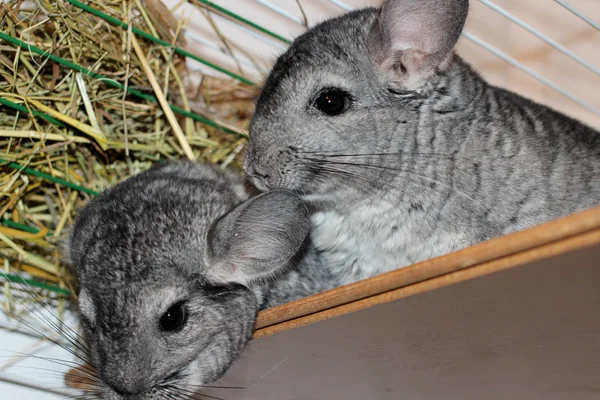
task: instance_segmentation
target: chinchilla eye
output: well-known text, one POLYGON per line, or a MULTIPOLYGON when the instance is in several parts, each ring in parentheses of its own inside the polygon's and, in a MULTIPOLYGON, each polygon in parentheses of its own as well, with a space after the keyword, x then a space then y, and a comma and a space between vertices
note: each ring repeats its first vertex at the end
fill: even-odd
POLYGON ((330 116, 334 116, 342 114, 348 107, 350 100, 348 93, 340 89, 331 88, 323 90, 315 100, 314 105, 320 111, 330 116))
POLYGON ((181 330, 181 329, 187 320, 188 315, 188 311, 183 302, 179 302, 170 307, 162 316, 159 322, 161 330, 171 332, 181 330))

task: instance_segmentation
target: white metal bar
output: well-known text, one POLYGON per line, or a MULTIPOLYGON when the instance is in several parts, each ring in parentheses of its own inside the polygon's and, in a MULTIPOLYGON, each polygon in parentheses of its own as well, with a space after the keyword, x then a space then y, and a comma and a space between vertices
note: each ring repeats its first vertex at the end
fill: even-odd
MULTIPOLYGON (((219 21, 236 28, 270 46, 278 49, 276 50, 283 52, 288 48, 284 44, 270 38, 234 22, 216 13, 211 13, 213 18, 219 21)), ((196 33, 191 30, 185 30, 185 36, 190 40, 199 43, 212 49, 226 56, 231 58, 231 55, 219 44, 209 40, 196 33)), ((259 66, 257 66, 246 56, 236 51, 236 57, 245 68, 249 68, 256 74, 260 75, 264 73, 259 70, 259 66)))
MULTIPOLYGON (((21 328, 9 325, 2 323, 0 323, 0 330, 2 330, 6 331, 10 333, 16 333, 25 336, 33 338, 39 340, 47 340, 47 338, 37 333, 32 332, 21 328)), ((61 343, 64 344, 68 344, 66 343, 61 343)))
POLYGON ((593 65, 572 51, 550 38, 546 35, 531 26, 504 9, 489 0, 478 0, 482 3, 495 11, 501 15, 525 29, 537 37, 583 66, 596 74, 600 76, 600 68, 593 65))
POLYGON ((68 399, 72 398, 76 398, 76 393, 63 391, 44 387, 40 385, 34 384, 30 382, 27 382, 6 377, 0 375, 0 382, 1 382, 26 388, 44 392, 58 396, 63 399, 68 398, 68 399))
POLYGON ((256 2, 278 14, 300 25, 303 25, 303 20, 297 16, 294 15, 277 6, 266 0, 253 0, 256 2))
MULTIPOLYGON (((543 84, 554 90, 595 114, 600 115, 600 110, 585 101, 529 68, 515 59, 497 49, 466 31, 462 32, 466 38, 518 69, 524 72, 543 84)), ((600 70, 566 48, 536 30, 503 9, 486 0, 479 0, 501 14, 529 31, 560 51, 564 50, 565 54, 597 74, 600 75, 600 70)), ((326 0, 329 2, 345 10, 352 10, 352 7, 340 0, 326 0)), ((269 7, 269 2, 262 1, 262 4, 276 12, 277 9, 269 7)), ((295 21, 291 17, 287 19, 295 21)), ((254 0, 260 3, 261 0, 254 0)))
MULTIPOLYGON (((205 39, 200 35, 191 31, 187 31, 185 34, 186 38, 195 42, 199 43, 228 57, 232 57, 224 48, 209 40, 205 39)), ((246 57, 242 55, 235 55, 244 67, 256 70, 256 66, 246 57)))
POLYGON ((591 26, 600 31, 600 24, 594 21, 588 17, 582 12, 573 7, 573 6, 565 1, 561 0, 553 0, 557 3, 587 23, 591 26))
POLYGON ((287 49, 287 45, 272 38, 259 33, 253 30, 224 17, 217 14, 213 14, 223 21, 225 23, 240 29, 249 35, 260 40, 265 43, 277 48, 283 50, 287 49))
POLYGON ((327 0, 328 2, 333 4, 347 11, 354 9, 349 5, 340 0, 327 0))
POLYGON ((600 116, 600 109, 597 108, 583 100, 544 77, 539 74, 508 55, 490 45, 467 31, 463 31, 463 36, 493 54, 510 64, 526 73, 543 84, 549 87, 595 114, 600 116))
MULTIPOLYGON (((280 42, 270 38, 251 29, 246 27, 216 13, 211 13, 213 17, 231 26, 233 26, 253 37, 265 43, 277 48, 281 50, 286 50, 287 46, 280 42)), ((191 39, 202 43, 207 42, 206 39, 197 40, 201 37, 198 35, 190 35, 191 39)), ((224 52, 220 48, 219 51, 224 52)))

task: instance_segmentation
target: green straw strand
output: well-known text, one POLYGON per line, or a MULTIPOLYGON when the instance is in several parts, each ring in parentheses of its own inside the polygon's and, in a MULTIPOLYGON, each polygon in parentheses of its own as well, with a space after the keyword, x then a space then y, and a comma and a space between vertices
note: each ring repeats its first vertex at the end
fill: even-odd
POLYGON ((291 44, 292 41, 273 32, 231 11, 213 3, 212 1, 204 0, 193 0, 199 3, 203 4, 230 18, 242 23, 269 36, 274 38, 287 44, 291 44))
POLYGON ((14 169, 21 170, 30 175, 42 178, 47 180, 70 188, 76 190, 86 193, 90 195, 95 196, 99 195, 99 192, 93 190, 76 184, 33 169, 27 167, 23 168, 23 166, 17 163, 11 162, 0 158, 0 166, 4 165, 14 169))
MULTIPOLYGON (((125 91, 124 85, 95 72, 22 41, 0 32, 0 39, 42 56, 47 57, 53 61, 125 91)), ((176 53, 185 56, 248 85, 255 86, 254 82, 199 57, 181 48, 172 45, 137 28, 132 27, 132 31, 137 35, 165 47, 172 48, 176 53)), ((55 183, 95 196, 99 195, 99 192, 33 169, 0 158, 0 164, 55 183)), ((28 279, 18 275, 0 272, 0 278, 8 282, 17 283, 46 290, 67 296, 71 296, 71 292, 67 289, 35 280, 28 279)), ((265 34, 290 45, 291 41, 250 21, 232 12, 209 1, 196 0, 223 14, 265 34)), ((44 113, 34 109, 29 109, 23 105, 12 102, 7 99, 0 97, 0 104, 13 108, 21 112, 30 113, 58 126, 65 127, 62 122, 44 113)), ((71 4, 124 29, 129 29, 128 24, 76 0, 66 0, 71 4)), ((170 108, 178 113, 202 123, 229 133, 239 135, 240 134, 225 127, 216 122, 185 110, 169 103, 170 108)), ((21 230, 30 233, 39 233, 38 229, 9 220, 0 218, 0 223, 8 227, 21 230)), ((127 92, 146 101, 157 102, 155 97, 128 87, 127 92)))
MULTIPOLYGON (((18 229, 19 230, 30 233, 35 234, 39 232, 40 230, 36 228, 32 227, 9 220, 0 218, 0 223, 10 228, 18 229)), ((52 232, 48 232, 48 236, 52 235, 52 232)))
MULTIPOLYGON (((101 74, 89 70, 72 62, 62 58, 15 38, 0 32, 0 39, 4 40, 14 45, 19 46, 25 50, 30 51, 44 57, 46 57, 60 64, 104 82, 114 87, 118 88, 147 101, 152 102, 158 102, 155 97, 141 92, 128 86, 127 88, 122 84, 101 74)), ((188 111, 169 103, 169 106, 173 111, 202 123, 222 130, 227 133, 245 137, 246 135, 241 134, 204 117, 188 111)))
POLYGON ((14 103, 4 98, 0 97, 0 104, 10 107, 17 110, 28 114, 31 111, 33 115, 41 117, 47 121, 56 125, 63 128, 66 126, 62 122, 42 112, 32 109, 31 110, 24 106, 19 104, 14 103))
MULTIPOLYGON (((239 75, 229 71, 215 64, 201 58, 196 55, 178 47, 173 46, 169 43, 146 32, 132 26, 132 32, 141 37, 166 47, 172 48, 177 53, 185 56, 199 62, 240 81, 254 87, 255 83, 239 75)), ((104 13, 77 0, 66 0, 71 4, 96 16, 99 17, 112 24, 120 27, 126 30, 130 27, 128 24, 122 21, 104 13)))
POLYGON ((67 289, 35 280, 27 279, 15 274, 8 274, 4 272, 0 271, 0 277, 6 281, 14 283, 17 283, 51 291, 55 293, 60 294, 67 296, 71 296, 71 292, 67 289))

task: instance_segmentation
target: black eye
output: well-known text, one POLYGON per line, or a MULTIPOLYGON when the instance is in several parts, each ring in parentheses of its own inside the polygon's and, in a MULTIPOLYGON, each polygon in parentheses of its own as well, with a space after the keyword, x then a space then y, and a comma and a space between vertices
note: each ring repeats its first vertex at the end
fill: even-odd
POLYGON ((345 111, 349 102, 349 95, 345 91, 338 89, 326 89, 319 95, 315 101, 315 107, 322 112, 328 115, 333 116, 339 115, 345 111))
POLYGON ((164 313, 159 322, 161 330, 166 331, 177 331, 181 329, 187 320, 188 313, 187 309, 184 304, 185 303, 180 302, 172 306, 164 313))

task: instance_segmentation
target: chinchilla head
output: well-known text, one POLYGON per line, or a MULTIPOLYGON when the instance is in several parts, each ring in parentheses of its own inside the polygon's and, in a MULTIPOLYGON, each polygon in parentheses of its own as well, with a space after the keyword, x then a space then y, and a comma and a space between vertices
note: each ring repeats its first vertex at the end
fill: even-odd
POLYGON ((75 268, 80 289, 79 302, 90 361, 98 370, 97 397, 105 399, 141 399, 186 398, 201 386, 218 379, 243 348, 252 333, 256 314, 262 301, 260 284, 252 284, 279 272, 300 248, 308 231, 309 222, 306 208, 296 196, 287 191, 276 191, 247 200, 239 178, 209 166, 181 162, 165 164, 138 175, 108 190, 85 206, 76 220, 69 242, 70 258, 75 268))
POLYGON ((413 134, 419 123, 418 109, 435 91, 453 57, 453 48, 461 33, 468 11, 468 0, 386 0, 380 9, 370 8, 352 12, 340 17, 323 22, 296 39, 287 52, 280 56, 268 78, 258 101, 251 125, 251 136, 244 167, 252 182, 261 190, 283 187, 307 194, 327 194, 339 188, 341 181, 352 180, 357 187, 372 183, 380 172, 377 168, 363 168, 353 174, 352 156, 364 154, 374 157, 392 149, 399 151, 404 144, 414 142, 413 134), (349 175, 340 170, 351 171, 349 175))

